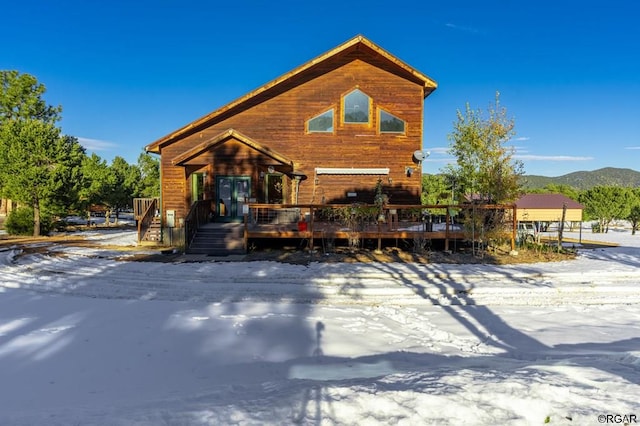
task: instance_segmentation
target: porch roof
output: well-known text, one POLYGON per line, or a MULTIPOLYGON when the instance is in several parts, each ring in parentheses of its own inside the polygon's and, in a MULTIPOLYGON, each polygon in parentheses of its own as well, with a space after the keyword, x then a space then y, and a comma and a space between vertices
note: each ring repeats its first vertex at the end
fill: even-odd
POLYGON ((172 165, 181 165, 194 158, 206 151, 214 149, 232 139, 236 140, 282 164, 293 167, 293 161, 281 154, 267 147, 260 144, 251 138, 233 129, 229 129, 199 144, 187 151, 173 158, 172 165))

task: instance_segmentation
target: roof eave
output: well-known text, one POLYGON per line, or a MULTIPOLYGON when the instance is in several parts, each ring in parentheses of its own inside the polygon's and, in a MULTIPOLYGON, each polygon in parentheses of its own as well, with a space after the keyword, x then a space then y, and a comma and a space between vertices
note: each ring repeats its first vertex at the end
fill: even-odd
POLYGON ((216 146, 231 138, 234 138, 260 153, 277 161, 286 166, 293 167, 293 161, 285 156, 267 147, 265 147, 243 134, 233 129, 228 129, 194 147, 190 150, 179 155, 172 159, 171 164, 175 166, 180 166, 199 155, 206 150, 216 146))
POLYGON ((318 64, 338 54, 359 43, 366 46, 422 82, 424 86, 424 99, 437 88, 437 83, 432 79, 416 70, 361 35, 357 36, 301 65, 260 87, 214 111, 163 137, 146 146, 145 151, 150 152, 159 153, 162 145, 170 142, 181 136, 204 126, 215 118, 266 91, 267 91, 318 64))

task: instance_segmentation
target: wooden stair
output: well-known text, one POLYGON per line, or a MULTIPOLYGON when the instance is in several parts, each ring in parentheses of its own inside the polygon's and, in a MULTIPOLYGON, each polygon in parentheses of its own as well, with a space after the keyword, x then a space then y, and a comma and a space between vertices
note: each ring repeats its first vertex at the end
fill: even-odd
POLYGON ((162 239, 162 227, 161 220, 159 216, 154 216, 151 224, 140 240, 141 242, 150 243, 160 243, 162 239))
POLYGON ((187 253, 194 254, 204 254, 214 256, 224 256, 234 254, 244 254, 244 225, 236 223, 208 223, 199 227, 193 239, 186 250, 187 253))

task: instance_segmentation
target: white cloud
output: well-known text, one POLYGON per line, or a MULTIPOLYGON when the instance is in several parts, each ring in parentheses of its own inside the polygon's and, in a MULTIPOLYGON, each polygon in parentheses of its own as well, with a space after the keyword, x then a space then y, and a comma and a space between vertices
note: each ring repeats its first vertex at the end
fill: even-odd
POLYGON ((81 137, 77 137, 79 143, 86 149, 92 151, 108 151, 117 147, 117 144, 107 141, 81 137))
POLYGON ((452 157, 441 157, 443 158, 438 158, 436 159, 432 158, 428 158, 423 161, 423 162, 434 163, 456 163, 456 159, 452 157))
POLYGON ((479 33, 479 30, 476 29, 471 27, 462 26, 450 23, 446 23, 445 26, 452 29, 471 33, 479 33))
POLYGON ((595 159, 593 157, 577 156, 566 156, 560 155, 556 156, 538 155, 532 155, 530 154, 522 155, 517 154, 513 157, 521 160, 538 161, 590 161, 595 159))
MULTIPOLYGON (((530 154, 530 150, 523 146, 515 145, 511 147, 515 152, 513 158, 518 160, 529 161, 565 162, 578 162, 591 161, 596 158, 589 156, 552 155, 542 155, 530 154)), ((450 147, 432 147, 428 149, 432 154, 423 162, 434 164, 454 164, 458 161, 448 153, 450 147)), ((522 137, 512 140, 515 141, 525 141, 530 139, 527 137, 522 137)), ((629 149, 640 149, 640 147, 630 147, 629 149)))
POLYGON ((431 147, 425 150, 428 151, 432 154, 447 154, 450 148, 446 147, 431 147))
POLYGON ((640 146, 633 146, 629 147, 625 147, 625 149, 630 150, 640 150, 640 146))
POLYGON ((519 137, 511 139, 511 141, 526 141, 530 140, 530 137, 519 137))

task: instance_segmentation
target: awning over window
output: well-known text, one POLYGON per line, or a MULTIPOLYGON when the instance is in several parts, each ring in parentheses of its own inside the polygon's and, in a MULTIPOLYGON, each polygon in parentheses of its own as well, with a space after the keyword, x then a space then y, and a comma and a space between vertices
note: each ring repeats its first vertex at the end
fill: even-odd
POLYGON ((389 175, 389 168, 322 168, 318 167, 320 168, 315 168, 315 173, 318 175, 378 175, 389 175))

